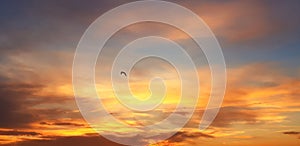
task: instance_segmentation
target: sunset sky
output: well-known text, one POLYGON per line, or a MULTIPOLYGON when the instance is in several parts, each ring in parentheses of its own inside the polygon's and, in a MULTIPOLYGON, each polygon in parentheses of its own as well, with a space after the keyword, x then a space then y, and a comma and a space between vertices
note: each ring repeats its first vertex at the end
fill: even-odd
MULTIPOLYGON (((227 68, 227 87, 223 103, 219 113, 213 123, 205 131, 199 131, 198 126, 210 94, 211 80, 210 72, 207 61, 203 53, 187 34, 176 28, 160 23, 150 22, 133 24, 122 29, 112 36, 103 49, 97 61, 95 68, 97 93, 102 97, 103 104, 108 112, 118 119, 131 126, 139 126, 150 125, 162 120, 172 113, 179 101, 180 91, 180 82, 175 69, 172 65, 158 59, 148 58, 138 62, 130 72, 129 81, 132 92, 137 98, 145 99, 152 94, 148 89, 149 79, 156 76, 164 78, 168 89, 163 103, 157 109, 144 113, 131 111, 119 103, 111 87, 110 75, 111 65, 121 48, 130 42, 138 38, 148 36, 161 36, 174 41, 183 46, 196 62, 196 68, 200 79, 201 89, 196 109, 192 118, 182 129, 169 139, 156 143, 151 139, 140 139, 139 135, 133 135, 138 140, 142 140, 146 145, 181 146, 203 145, 214 146, 226 145, 231 146, 279 146, 283 145, 292 146, 300 146, 300 39, 300 0, 228 0, 224 1, 216 0, 173 0, 171 1, 188 8, 198 15, 205 21, 217 38, 222 48, 227 68)), ((78 108, 74 97, 72 85, 72 70, 73 60, 77 45, 81 37, 92 22, 107 11, 117 6, 132 1, 120 0, 93 0, 89 1, 79 0, 28 0, 24 1, 12 0, 2 0, 0 6, 0 145, 7 146, 103 146, 122 146, 101 136, 85 121, 78 108)), ((133 132, 126 129, 118 129, 109 122, 99 126, 100 131, 107 132, 114 130, 128 136, 133 132)), ((192 92, 195 84, 185 84, 192 92)), ((178 17, 178 21, 188 21, 188 18, 178 17)), ((187 67, 185 73, 189 74, 191 70, 187 67)), ((118 139, 123 136, 111 134, 118 139)), ((173 55, 181 62, 180 56, 173 55)), ((182 110, 182 116, 187 114, 182 110)))

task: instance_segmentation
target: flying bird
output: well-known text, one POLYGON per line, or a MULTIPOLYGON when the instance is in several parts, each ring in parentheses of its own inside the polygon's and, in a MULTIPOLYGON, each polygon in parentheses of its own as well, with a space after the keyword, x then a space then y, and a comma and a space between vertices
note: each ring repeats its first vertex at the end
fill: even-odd
POLYGON ((125 76, 126 78, 127 76, 127 74, 123 71, 122 70, 120 74, 125 76))

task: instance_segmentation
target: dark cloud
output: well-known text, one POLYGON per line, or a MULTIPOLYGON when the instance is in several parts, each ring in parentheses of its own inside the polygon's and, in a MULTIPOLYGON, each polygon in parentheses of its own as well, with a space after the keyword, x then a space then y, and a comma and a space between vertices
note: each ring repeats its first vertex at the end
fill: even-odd
POLYGON ((284 134, 293 136, 297 136, 298 139, 300 139, 300 132, 294 131, 287 131, 285 132, 281 132, 284 134))
POLYGON ((15 85, 7 84, 1 84, 0 87, 0 114, 3 118, 0 118, 0 127, 10 128, 23 127, 32 122, 36 121, 38 118, 31 112, 27 110, 28 108, 26 105, 26 99, 31 98, 33 91, 39 89, 40 87, 41 86, 22 84, 13 84, 15 85))
POLYGON ((0 32, 1 30, 0 39, 0 52, 17 52, 37 50, 45 50, 50 49, 44 45, 47 44, 54 44, 59 47, 50 48, 60 50, 76 48, 76 45, 81 36, 90 23, 92 23, 95 19, 106 11, 127 1, 122 0, 118 1, 104 1, 92 0, 88 2, 82 0, 68 1, 57 1, 59 0, 39 2, 41 1, 32 0, 25 2, 21 2, 12 0, 14 1, 2 1, 0 8, 0 13, 2 14, 0 17, 0 32), (68 46, 70 47, 63 47, 68 46))
MULTIPOLYGON (((85 146, 83 145, 92 146, 98 146, 102 145, 107 146, 122 146, 122 145, 112 142, 102 137, 98 136, 71 136, 69 137, 44 137, 48 139, 49 140, 29 140, 15 143, 16 145, 21 146, 54 146, 52 145, 59 146, 85 146)), ((3 146, 9 146, 12 144, 8 144, 6 145, 4 144, 3 146)))
POLYGON ((24 131, 14 130, 6 131, 0 130, 0 135, 13 136, 37 136, 42 134, 40 133, 29 131, 24 131))
MULTIPOLYGON (((61 96, 49 96, 51 95, 43 96, 35 95, 36 92, 42 90, 45 86, 37 84, 15 83, 0 83, 0 114, 3 118, 0 118, 0 128, 27 128, 31 126, 29 124, 44 120, 56 120, 59 118, 67 118, 80 119, 81 115, 78 113, 71 112, 77 109, 75 102, 72 98, 61 96), (61 106, 64 104, 66 106, 61 106)), ((76 123, 67 123, 63 122, 51 123, 58 125, 76 125, 76 123)), ((77 126, 81 126, 78 123, 77 126)))
POLYGON ((300 132, 292 131, 286 131, 288 132, 283 132, 283 134, 292 135, 296 135, 300 134, 300 132))
MULTIPOLYGON (((190 8, 203 18, 208 24, 208 25, 212 27, 214 32, 218 35, 221 40, 223 39, 227 40, 230 39, 242 41, 249 41, 257 43, 266 42, 270 43, 270 38, 273 44, 276 38, 285 39, 280 41, 286 41, 290 39, 296 39, 295 34, 299 35, 300 30, 298 27, 300 21, 298 13, 300 12, 298 8, 300 3, 296 0, 283 1, 279 0, 275 0, 271 2, 264 0, 251 0, 239 1, 233 0, 225 1, 221 2, 216 0, 208 1, 195 1, 191 0, 181 1, 176 1, 181 4, 190 8), (222 25, 218 25, 219 22, 222 25), (235 13, 238 11, 240 13, 235 13), (228 21, 221 21, 226 20, 228 21)), ((238 42, 231 43, 232 46, 238 42)))
POLYGON ((171 142, 182 142, 187 140, 188 139, 193 139, 197 138, 196 139, 201 137, 204 138, 215 138, 214 136, 207 134, 206 134, 199 132, 194 132, 180 131, 182 132, 178 132, 170 138, 168 140, 171 142))
POLYGON ((51 123, 47 122, 40 122, 41 125, 49 125, 64 126, 76 126, 81 127, 86 125, 72 122, 55 122, 51 123))
POLYGON ((250 124, 258 122, 256 120, 256 119, 258 115, 254 112, 254 109, 249 108, 245 107, 231 106, 227 107, 222 107, 219 112, 214 121, 212 124, 212 126, 221 127, 225 127, 229 126, 234 122, 244 122, 250 124))
MULTIPOLYGON (((219 109, 219 112, 216 117, 211 124, 212 127, 228 127, 232 126, 235 122, 242 122, 246 124, 253 124, 258 123, 257 118, 259 115, 253 111, 257 110, 256 109, 245 106, 246 107, 238 106, 224 106, 219 109)), ((188 124, 185 127, 192 128, 198 127, 198 123, 199 124, 204 112, 203 110, 196 110, 192 118, 188 124)), ((214 110, 207 109, 206 112, 209 113, 214 110)))

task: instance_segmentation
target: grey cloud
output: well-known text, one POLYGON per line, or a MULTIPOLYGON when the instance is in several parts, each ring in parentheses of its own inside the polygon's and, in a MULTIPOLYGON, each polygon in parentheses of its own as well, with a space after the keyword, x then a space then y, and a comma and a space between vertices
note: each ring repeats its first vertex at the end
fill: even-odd
POLYGON ((40 122, 41 125, 49 125, 64 126, 76 126, 81 127, 86 125, 72 122, 55 122, 51 123, 47 122, 40 122))
POLYGON ((6 131, 0 130, 0 135, 15 136, 37 136, 42 134, 40 133, 39 133, 31 131, 24 131, 14 130, 6 131))
POLYGON ((175 135, 170 138, 169 139, 170 142, 182 142, 187 140, 188 139, 196 139, 201 137, 204 138, 215 138, 214 136, 207 134, 206 134, 199 132, 192 132, 182 131, 184 132, 179 132, 175 134, 175 135))
POLYGON ((26 102, 26 98, 30 97, 32 93, 32 91, 40 87, 36 86, 22 84, 20 85, 12 85, 10 86, 5 84, 1 84, 0 87, 0 114, 2 117, 0 120, 0 127, 5 127, 9 128, 22 127, 26 126, 29 123, 33 122, 38 119, 34 114, 28 111, 27 111, 26 102))
MULTIPOLYGON (((112 142, 102 137, 98 136, 65 136, 67 137, 60 136, 55 137, 43 137, 48 139, 40 140, 28 140, 20 142, 17 142, 16 145, 21 146, 54 146, 52 145, 59 146, 81 146, 85 145, 90 146, 98 146, 102 145, 109 146, 122 146, 122 145, 112 142)), ((3 146, 9 146, 12 144, 8 144, 6 145, 4 144, 3 146)))

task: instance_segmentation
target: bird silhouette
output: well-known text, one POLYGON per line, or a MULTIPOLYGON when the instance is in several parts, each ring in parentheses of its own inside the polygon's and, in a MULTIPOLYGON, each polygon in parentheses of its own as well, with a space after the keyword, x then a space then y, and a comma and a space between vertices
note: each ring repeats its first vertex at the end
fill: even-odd
POLYGON ((125 76, 126 78, 127 76, 127 74, 123 71, 121 71, 120 74, 125 76))

